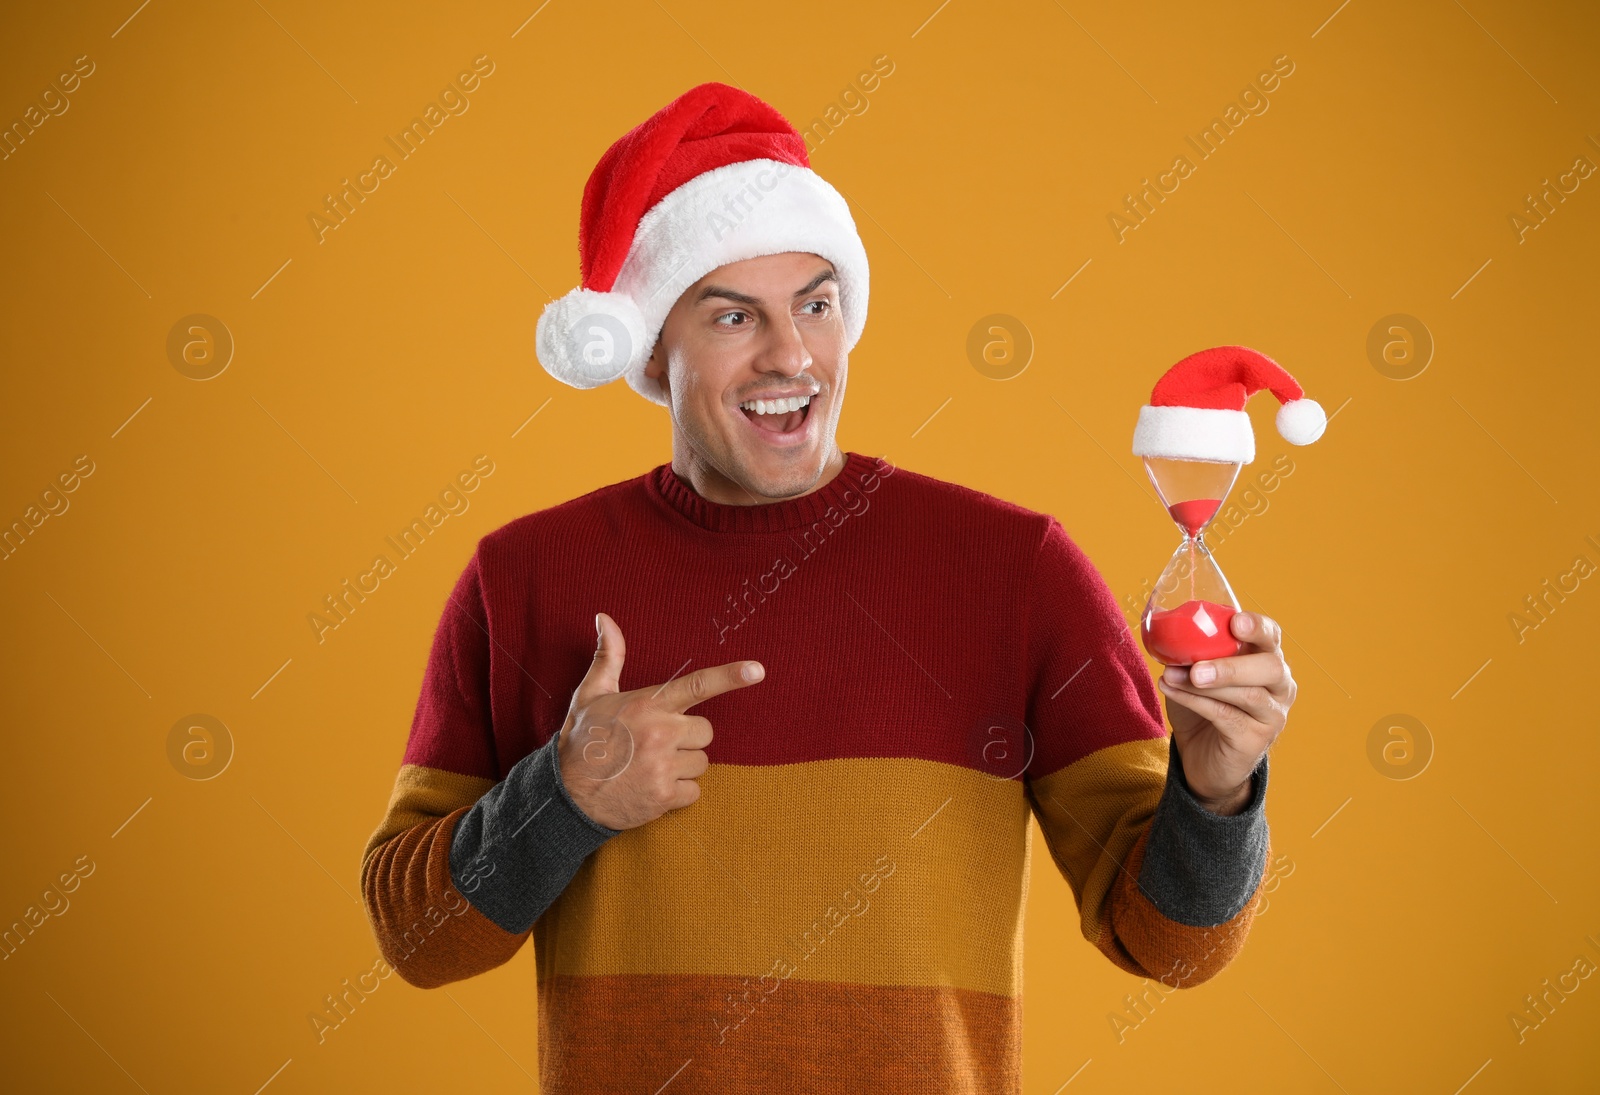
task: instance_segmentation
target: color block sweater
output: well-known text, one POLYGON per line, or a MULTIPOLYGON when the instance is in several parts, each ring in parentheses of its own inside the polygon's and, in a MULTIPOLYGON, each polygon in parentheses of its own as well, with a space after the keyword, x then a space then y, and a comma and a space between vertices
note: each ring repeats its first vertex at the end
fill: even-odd
POLYGON ((435 988, 506 963, 531 936, 535 952, 540 1083, 545 1094, 684 1092, 1019 1093, 1022 930, 1034 820, 1076 900, 1082 937, 1129 974, 1188 988, 1217 974, 1244 945, 1269 852, 1263 756, 1246 810, 1226 818, 1204 810, 1188 790, 1143 656, 1103 579, 1054 517, 850 452, 841 473, 807 496, 764 505, 725 505, 702 498, 667 465, 511 522, 483 537, 444 606, 391 801, 363 853, 360 886, 383 957, 412 985, 435 988), (746 658, 764 663, 765 680, 694 706, 714 727, 699 801, 637 828, 616 832, 584 815, 562 782, 557 745, 571 695, 591 664, 602 609, 626 636, 622 690, 657 685, 690 670, 746 658))

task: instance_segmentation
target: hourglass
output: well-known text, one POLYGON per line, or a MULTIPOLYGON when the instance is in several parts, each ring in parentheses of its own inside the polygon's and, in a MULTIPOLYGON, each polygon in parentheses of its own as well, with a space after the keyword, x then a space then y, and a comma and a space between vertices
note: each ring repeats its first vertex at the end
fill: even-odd
POLYGON ((1184 535, 1182 541, 1168 563, 1146 605, 1141 620, 1141 637, 1147 651, 1164 664, 1185 666, 1197 661, 1241 654, 1244 644, 1232 637, 1228 622, 1241 606, 1203 540, 1203 533, 1227 498, 1242 464, 1235 462, 1191 460, 1146 456, 1143 461, 1160 499, 1184 535))
POLYGON ((1254 460, 1254 436, 1244 402, 1257 391, 1266 388, 1282 401, 1275 418, 1280 435, 1294 445, 1313 443, 1326 428, 1327 419, 1320 405, 1306 397, 1295 379, 1268 357, 1243 346, 1224 346, 1198 352, 1178 362, 1156 383, 1150 404, 1140 409, 1132 450, 1142 458, 1159 499, 1184 536, 1158 580, 1141 616, 1141 638, 1148 653, 1163 664, 1181 666, 1243 653, 1247 645, 1233 637, 1229 622, 1242 608, 1204 541, 1204 531, 1224 504, 1242 466, 1254 460))

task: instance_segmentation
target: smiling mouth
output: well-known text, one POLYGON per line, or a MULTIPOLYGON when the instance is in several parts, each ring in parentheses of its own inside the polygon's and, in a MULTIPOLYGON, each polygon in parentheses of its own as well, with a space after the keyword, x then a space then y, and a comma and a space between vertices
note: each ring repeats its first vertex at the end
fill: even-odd
POLYGON ((805 428, 806 418, 811 412, 811 408, 817 401, 813 399, 799 410, 789 411, 783 415, 760 415, 751 410, 739 410, 755 428, 767 434, 793 434, 805 428))

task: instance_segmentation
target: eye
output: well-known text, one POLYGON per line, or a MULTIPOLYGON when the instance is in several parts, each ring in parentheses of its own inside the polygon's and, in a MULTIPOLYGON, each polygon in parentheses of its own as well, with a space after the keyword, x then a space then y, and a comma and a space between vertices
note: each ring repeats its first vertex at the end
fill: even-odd
MULTIPOLYGON (((715 317, 714 322, 720 324, 730 316, 740 316, 747 320, 751 318, 748 313, 736 310, 721 314, 715 317)), ((741 326, 748 325, 748 322, 730 324, 733 326, 741 326)))
POLYGON ((806 312, 806 314, 814 316, 824 316, 828 314, 832 307, 831 302, 825 299, 819 299, 807 302, 801 309, 810 309, 814 306, 818 306, 819 310, 806 312))

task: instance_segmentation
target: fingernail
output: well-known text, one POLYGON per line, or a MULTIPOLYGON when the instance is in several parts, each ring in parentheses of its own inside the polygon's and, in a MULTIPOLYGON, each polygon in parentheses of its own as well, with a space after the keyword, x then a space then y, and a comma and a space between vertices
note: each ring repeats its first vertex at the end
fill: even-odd
POLYGON ((598 612, 594 617, 594 621, 597 635, 597 648, 598 648, 600 641, 603 640, 603 630, 598 612))
POLYGON ((1215 678, 1216 672, 1214 667, 1208 663, 1201 663, 1191 668, 1191 679, 1198 684, 1208 684, 1215 678))
POLYGON ((1181 683, 1184 677, 1184 671, 1182 667, 1174 666, 1167 666, 1162 677, 1169 683, 1181 683))
POLYGON ((1237 629, 1240 633, 1247 634, 1253 629, 1254 622, 1252 617, 1246 614, 1240 613, 1238 616, 1238 627, 1237 629))
POLYGON ((758 662, 748 662, 741 668, 741 676, 746 680, 751 682, 760 681, 764 676, 764 667, 758 662))

